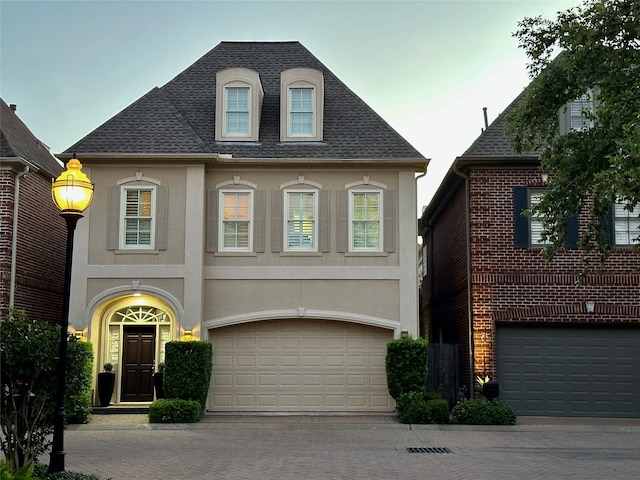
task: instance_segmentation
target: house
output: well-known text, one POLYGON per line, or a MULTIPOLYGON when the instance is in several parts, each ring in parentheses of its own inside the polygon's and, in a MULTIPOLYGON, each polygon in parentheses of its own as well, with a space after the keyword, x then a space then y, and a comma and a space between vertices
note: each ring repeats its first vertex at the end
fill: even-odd
POLYGON ((394 404, 387 391, 385 368, 386 342, 403 334, 418 335, 418 307, 416 253, 416 172, 425 172, 428 161, 298 42, 222 42, 161 88, 156 87, 58 156, 66 161, 75 153, 95 186, 94 200, 76 230, 69 320, 76 331, 94 344, 97 366, 111 362, 117 375, 113 404, 152 401, 151 375, 164 357, 164 344, 171 340, 205 339, 213 343, 214 366, 207 407, 208 411, 391 411, 394 404))
POLYGON ((8 105, 0 98, 0 319, 7 319, 11 307, 24 311, 29 318, 57 324, 61 320, 66 240, 66 228, 57 208, 51 200, 51 181, 61 173, 62 167, 50 153, 48 147, 38 140, 16 114, 16 105, 8 105))
POLYGON ((614 250, 607 262, 605 274, 588 276, 580 286, 575 283, 583 267, 582 254, 576 247, 578 222, 568 222, 567 243, 549 263, 541 257, 540 221, 522 214, 546 189, 548 179, 541 171, 537 153, 514 154, 504 134, 504 119, 517 103, 519 96, 454 163, 419 221, 426 259, 426 275, 423 281, 423 311, 422 328, 433 344, 460 345, 461 384, 452 387, 455 391, 462 386, 473 392, 476 376, 489 376, 499 383, 500 398, 514 407, 519 415, 611 417, 640 417, 640 252, 631 248, 638 219, 621 208, 615 222, 614 250))

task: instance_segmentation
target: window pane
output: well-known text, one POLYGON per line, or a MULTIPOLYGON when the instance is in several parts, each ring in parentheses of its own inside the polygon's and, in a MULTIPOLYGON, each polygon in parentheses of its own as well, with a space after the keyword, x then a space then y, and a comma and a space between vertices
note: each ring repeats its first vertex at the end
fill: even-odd
POLYGON ((226 128, 227 133, 248 134, 249 130, 249 88, 227 88, 226 128))
POLYGON ((223 241, 222 241, 224 248, 237 249, 249 249, 250 208, 250 202, 251 194, 248 192, 223 192, 223 241))
POLYGON ((309 249, 314 249, 315 209, 315 194, 312 192, 293 192, 287 194, 288 201, 287 222, 287 244, 290 248, 309 249))
POLYGON ((152 245, 151 238, 153 207, 152 203, 153 193, 152 189, 125 189, 125 212, 124 245, 137 246, 148 246, 152 245))
POLYGON ((296 134, 313 135, 313 89, 291 89, 290 124, 291 134, 296 134))
POLYGON ((364 249, 377 250, 381 248, 380 215, 380 194, 375 192, 352 193, 352 249, 364 249))
POLYGON ((626 210, 623 203, 616 202, 614 205, 614 241, 616 245, 630 245, 637 243, 635 240, 640 232, 638 228, 640 225, 640 219, 638 215, 639 208, 637 207, 630 212, 626 210))

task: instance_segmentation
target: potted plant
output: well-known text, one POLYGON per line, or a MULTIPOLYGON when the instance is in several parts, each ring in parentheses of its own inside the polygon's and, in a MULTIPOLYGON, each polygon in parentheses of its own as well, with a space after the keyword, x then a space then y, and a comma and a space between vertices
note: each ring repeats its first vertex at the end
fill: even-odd
POLYGON ((100 405, 102 407, 106 407, 110 404, 115 384, 115 374, 113 371, 113 365, 108 362, 103 365, 104 371, 98 374, 98 393, 100 405))
POLYGON ((158 364, 158 371, 154 374, 153 378, 155 391, 156 399, 161 399, 165 398, 165 395, 163 385, 163 375, 165 367, 164 361, 158 364))

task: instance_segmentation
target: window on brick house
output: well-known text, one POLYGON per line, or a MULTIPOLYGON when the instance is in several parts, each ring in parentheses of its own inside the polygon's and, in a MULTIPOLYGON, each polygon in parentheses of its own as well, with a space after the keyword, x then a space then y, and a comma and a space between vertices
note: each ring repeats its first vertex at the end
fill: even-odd
POLYGON ((636 207, 630 211, 626 209, 624 202, 616 202, 611 209, 611 216, 612 220, 610 228, 610 235, 613 239, 613 244, 620 246, 630 246, 638 243, 638 237, 640 234, 640 206, 636 205, 636 207))
MULTIPOLYGON (((530 248, 543 247, 547 244, 543 242, 541 235, 543 228, 543 219, 540 217, 534 217, 527 214, 530 209, 539 203, 545 191, 544 189, 524 187, 514 187, 513 204, 514 202, 514 243, 516 248, 530 248)), ((565 228, 565 247, 570 248, 577 248, 578 236, 578 229, 577 218, 572 217, 567 220, 565 228)))

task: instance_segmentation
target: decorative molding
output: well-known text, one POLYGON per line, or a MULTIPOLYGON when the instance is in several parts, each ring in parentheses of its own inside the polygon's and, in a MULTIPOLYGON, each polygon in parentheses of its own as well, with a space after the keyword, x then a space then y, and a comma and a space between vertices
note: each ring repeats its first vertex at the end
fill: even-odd
POLYGON ((345 189, 349 189, 358 186, 374 186, 385 190, 389 187, 387 185, 370 179, 370 176, 364 175, 361 180, 356 181, 346 184, 345 185, 345 189))
POLYGON ((231 185, 241 185, 249 187, 253 189, 257 189, 257 184, 241 179, 241 177, 237 175, 233 177, 233 180, 228 180, 215 185, 214 189, 219 189, 231 185))
POLYGON ((115 184, 119 186, 127 183, 140 182, 150 183, 159 186, 161 185, 161 181, 150 177, 145 177, 142 172, 136 172, 135 177, 128 177, 117 181, 115 184))
POLYGON ((306 177, 301 175, 302 176, 298 176, 296 180, 292 180, 284 183, 280 185, 280 189, 282 189, 298 185, 306 185, 314 187, 319 189, 323 189, 322 184, 306 179, 306 177))

